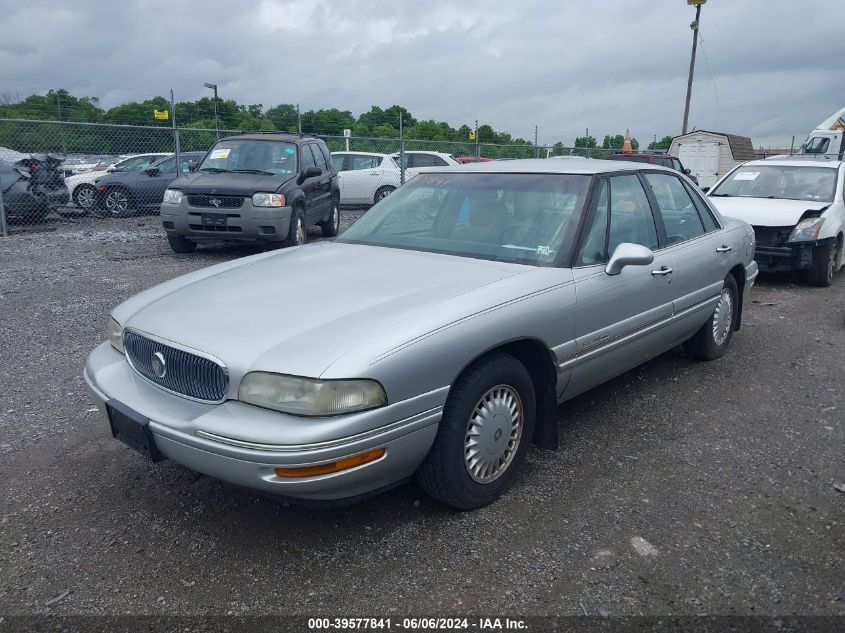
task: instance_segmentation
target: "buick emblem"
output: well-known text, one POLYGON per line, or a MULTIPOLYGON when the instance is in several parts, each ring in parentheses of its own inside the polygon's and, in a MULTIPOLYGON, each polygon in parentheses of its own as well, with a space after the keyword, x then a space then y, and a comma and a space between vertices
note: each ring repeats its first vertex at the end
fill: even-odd
POLYGON ((219 208, 221 204, 221 200, 216 198, 212 198, 211 197, 210 202, 215 208, 219 208))
POLYGON ((151 366, 154 373, 158 378, 163 379, 167 372, 166 362, 164 357, 161 352, 154 352, 151 357, 151 366))

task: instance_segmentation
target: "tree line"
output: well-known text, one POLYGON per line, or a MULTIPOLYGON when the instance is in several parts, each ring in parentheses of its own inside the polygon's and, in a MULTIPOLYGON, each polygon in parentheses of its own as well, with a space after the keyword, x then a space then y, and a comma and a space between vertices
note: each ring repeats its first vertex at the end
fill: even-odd
MULTIPOLYGON (((466 144, 475 143, 471 136, 473 129, 465 123, 457 128, 444 121, 418 120, 404 107, 396 105, 386 108, 375 106, 357 116, 347 110, 328 108, 298 112, 297 105, 285 103, 266 108, 261 104, 239 104, 233 100, 205 97, 193 101, 181 101, 174 104, 178 127, 247 131, 284 131, 308 133, 341 136, 344 129, 350 129, 353 137, 379 139, 398 138, 401 113, 404 139, 414 141, 443 141, 466 144)), ((0 94, 0 118, 134 125, 170 128, 172 120, 158 120, 153 117, 153 111, 170 111, 170 102, 160 95, 140 102, 129 102, 107 109, 101 107, 98 97, 78 97, 63 89, 51 89, 46 94, 25 96, 0 94)), ((480 144, 521 146, 522 150, 511 153, 532 155, 533 142, 494 129, 489 124, 481 124, 477 131, 477 139, 480 144)), ((578 137, 573 145, 579 152, 599 157, 609 149, 621 148, 624 136, 618 134, 605 136, 600 148, 593 136, 578 137)), ((551 154, 561 155, 573 152, 559 140, 552 146, 551 154)), ((659 142, 649 144, 649 149, 667 149, 672 137, 667 136, 659 142)), ((640 145, 634 138, 633 145, 637 149, 640 145)))

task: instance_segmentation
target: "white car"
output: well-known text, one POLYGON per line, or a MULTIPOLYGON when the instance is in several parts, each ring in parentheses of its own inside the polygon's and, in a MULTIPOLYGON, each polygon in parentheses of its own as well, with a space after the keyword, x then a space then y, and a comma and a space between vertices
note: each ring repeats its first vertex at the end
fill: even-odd
POLYGON ((340 205, 372 205, 388 195, 400 186, 400 173, 398 165, 390 155, 370 152, 332 152, 332 159, 334 166, 338 173, 338 183, 340 191, 340 205))
POLYGON ((88 211, 94 207, 96 199, 96 189, 94 184, 97 179, 109 173, 119 172, 138 171, 144 169, 161 158, 171 156, 173 153, 147 153, 129 157, 115 163, 104 170, 89 171, 64 178, 64 180, 73 202, 81 209, 88 211))
MULTIPOLYGON (((372 152, 343 152, 332 152, 333 163, 339 175, 340 201, 341 205, 372 205, 393 192, 401 183, 398 153, 390 155, 372 152)), ((459 164, 450 154, 425 151, 405 151, 405 178, 406 182, 428 167, 439 167, 459 164)))
POLYGON ((836 272, 845 264, 843 249, 845 229, 845 201, 843 197, 843 182, 845 178, 845 161, 840 161, 787 158, 789 159, 751 161, 736 167, 713 186, 708 195, 711 201, 723 215, 737 218, 752 224, 756 240, 755 258, 762 271, 794 270, 806 273, 809 283, 820 286, 829 286, 836 272))

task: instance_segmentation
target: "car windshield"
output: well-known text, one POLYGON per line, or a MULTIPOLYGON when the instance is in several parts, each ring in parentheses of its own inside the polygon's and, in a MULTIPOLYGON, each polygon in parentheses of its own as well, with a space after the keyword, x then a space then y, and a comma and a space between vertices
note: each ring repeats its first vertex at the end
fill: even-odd
POLYGON ((418 176, 373 207, 339 237, 337 241, 433 252, 540 266, 552 264, 570 246, 591 178, 587 175, 470 173, 426 173, 418 176))
POLYGON ((198 169, 201 172, 229 171, 234 172, 277 174, 297 174, 297 149, 294 143, 273 140, 227 139, 217 143, 208 154, 198 169))
POLYGON ((746 165, 735 171, 710 193, 713 197, 750 197, 818 201, 829 202, 833 200, 836 183, 836 169, 816 166, 746 165))
POLYGON ((147 155, 143 156, 139 156, 127 159, 116 164, 113 171, 122 172, 141 170, 162 159, 163 155, 147 155))

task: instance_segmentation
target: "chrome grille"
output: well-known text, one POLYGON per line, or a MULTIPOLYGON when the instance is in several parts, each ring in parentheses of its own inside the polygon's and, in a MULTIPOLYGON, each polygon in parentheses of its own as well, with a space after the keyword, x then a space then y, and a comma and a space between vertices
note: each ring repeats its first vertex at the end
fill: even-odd
POLYGON ((244 201, 244 197, 232 196, 221 196, 201 194, 190 194, 187 196, 189 205, 193 207, 206 207, 224 209, 232 209, 241 208, 244 201))
POLYGON ((225 399, 228 382, 228 374, 226 368, 213 360, 147 338, 129 330, 125 330, 123 336, 124 347, 131 366, 146 379, 174 393, 194 399, 210 402, 219 402, 225 399), (164 358, 166 370, 163 377, 159 376, 153 368, 153 358, 158 353, 164 358))

